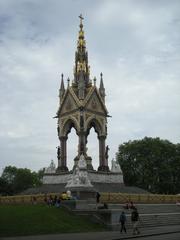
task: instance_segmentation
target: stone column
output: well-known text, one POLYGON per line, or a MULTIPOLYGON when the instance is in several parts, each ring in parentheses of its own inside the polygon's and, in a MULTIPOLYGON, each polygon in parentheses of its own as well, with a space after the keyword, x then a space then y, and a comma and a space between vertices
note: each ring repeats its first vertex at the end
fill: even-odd
POLYGON ((87 134, 84 134, 86 133, 82 131, 78 134, 79 138, 78 152, 78 156, 75 157, 74 162, 75 162, 74 166, 77 166, 81 153, 82 154, 84 155, 87 165, 87 169, 89 170, 93 170, 92 162, 92 158, 91 157, 87 155, 87 146, 86 148, 87 142, 87 134))
POLYGON ((86 140, 85 133, 84 132, 80 132, 79 135, 79 147, 78 151, 79 157, 81 154, 85 155, 86 149, 85 151, 86 144, 86 140))
POLYGON ((67 138, 65 135, 64 137, 60 137, 61 151, 60 161, 57 163, 61 165, 58 166, 58 171, 68 171, 67 164, 67 159, 66 161, 67 157, 67 153, 66 146, 67 138))
POLYGON ((100 136, 98 137, 99 141, 99 164, 98 171, 109 171, 108 162, 106 158, 105 157, 105 142, 106 136, 100 136))

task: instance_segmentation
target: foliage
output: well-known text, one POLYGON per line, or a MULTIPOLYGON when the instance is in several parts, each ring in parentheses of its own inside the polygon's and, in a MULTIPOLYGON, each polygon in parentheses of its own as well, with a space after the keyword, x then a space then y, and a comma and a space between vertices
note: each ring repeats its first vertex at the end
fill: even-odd
POLYGON ((40 174, 35 172, 31 172, 31 170, 26 168, 17 168, 13 166, 7 166, 3 171, 2 175, 0 179, 0 194, 3 195, 10 195, 18 193, 28 188, 33 187, 39 186, 41 183, 40 179, 41 175, 40 174))
POLYGON ((145 137, 144 139, 138 140, 130 141, 119 146, 118 152, 116 155, 117 160, 121 166, 124 176, 124 180, 125 184, 129 185, 133 185, 144 188, 149 191, 154 193, 173 194, 178 193, 180 188, 180 144, 174 144, 166 140, 162 140, 158 138, 151 138, 145 137))
POLYGON ((0 205, 0 237, 14 236, 27 235, 48 234, 77 232, 81 232, 100 231, 105 229, 102 225, 96 223, 92 223, 88 217, 75 215, 63 208, 49 207, 45 205, 0 205))
POLYGON ((12 192, 12 191, 9 184, 8 184, 6 180, 1 177, 0 178, 0 195, 7 195, 7 191, 12 192))

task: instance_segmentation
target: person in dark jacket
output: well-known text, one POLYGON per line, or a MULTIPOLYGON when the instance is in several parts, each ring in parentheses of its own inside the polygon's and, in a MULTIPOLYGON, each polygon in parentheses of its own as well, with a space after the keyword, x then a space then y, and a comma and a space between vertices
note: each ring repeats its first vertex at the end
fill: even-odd
POLYGON ((99 192, 96 192, 96 203, 98 204, 100 200, 100 196, 101 196, 99 192))
POLYGON ((131 214, 131 219, 133 226, 133 235, 136 234, 140 234, 140 232, 138 228, 139 218, 139 214, 137 210, 137 208, 134 208, 131 214))
POLYGON ((96 192, 96 197, 95 195, 96 199, 96 208, 97 210, 100 200, 100 198, 101 196, 99 192, 96 192))
POLYGON ((119 222, 121 223, 121 227, 120 232, 122 233, 124 229, 125 234, 126 233, 126 229, 125 224, 126 220, 126 216, 124 211, 122 211, 120 215, 119 222))

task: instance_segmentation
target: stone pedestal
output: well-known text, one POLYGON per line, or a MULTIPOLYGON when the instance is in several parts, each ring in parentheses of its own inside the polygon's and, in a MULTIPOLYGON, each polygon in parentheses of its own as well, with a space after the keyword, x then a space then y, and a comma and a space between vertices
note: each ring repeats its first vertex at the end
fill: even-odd
POLYGON ((77 161, 77 165, 74 169, 72 174, 68 180, 68 181, 65 187, 66 189, 71 191, 72 196, 76 198, 81 200, 94 199, 95 197, 96 192, 92 185, 88 175, 87 167, 87 163, 84 155, 82 154, 81 154, 78 163, 77 161))
POLYGON ((66 166, 60 166, 56 169, 56 173, 68 172, 68 167, 66 166))
POLYGON ((99 170, 97 171, 108 172, 110 171, 108 166, 99 166, 98 169, 99 170))
MULTIPOLYGON (((87 165, 87 170, 94 170, 92 164, 92 158, 91 157, 86 155, 85 158, 87 165)), ((79 158, 77 155, 74 159, 74 169, 78 164, 79 158)))
POLYGON ((96 196, 96 190, 93 188, 76 187, 75 187, 72 187, 67 189, 71 191, 71 195, 77 199, 78 200, 95 200, 96 196))

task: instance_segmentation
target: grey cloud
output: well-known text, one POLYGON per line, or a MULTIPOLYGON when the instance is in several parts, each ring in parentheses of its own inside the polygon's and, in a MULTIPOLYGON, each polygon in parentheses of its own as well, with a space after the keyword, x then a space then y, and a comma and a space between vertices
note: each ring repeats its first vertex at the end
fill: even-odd
MULTIPOLYGON (((73 76, 74 52, 75 52, 79 21, 77 17, 82 12, 85 16, 84 25, 92 77, 97 76, 99 85, 99 72, 103 72, 107 96, 106 99, 109 112, 113 117, 108 120, 108 134, 107 143, 110 147, 110 159, 114 156, 118 146, 122 142, 148 136, 165 138, 178 143, 180 130, 179 124, 180 118, 179 108, 180 92, 179 76, 180 78, 179 61, 180 48, 179 41, 180 37, 179 28, 179 1, 81 1, 40 0, 16 1, 8 0, 0 2, 0 50, 0 130, 0 167, 2 168, 9 164, 24 167, 29 167, 36 170, 49 164, 51 158, 56 159, 56 148, 58 141, 56 130, 56 120, 52 118, 56 113, 58 106, 58 90, 60 82, 60 74, 64 71, 65 79, 73 76)), ((68 165, 71 169, 77 149, 73 146, 77 145, 77 138, 74 131, 69 135, 68 148, 68 165)), ((98 166, 98 156, 96 135, 92 129, 89 139, 89 155, 93 155, 93 165, 98 166)))

